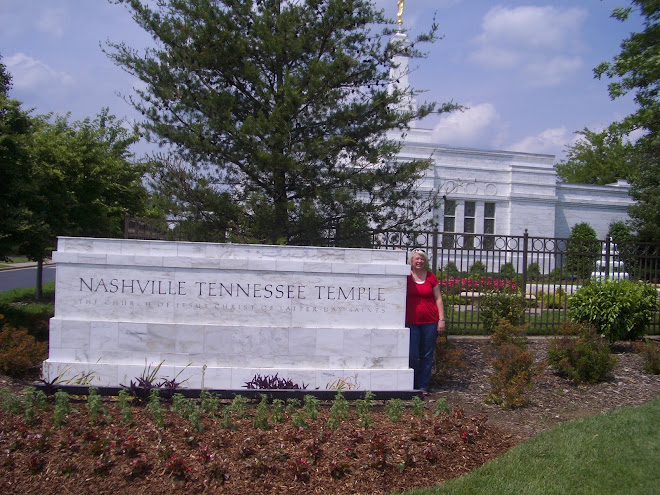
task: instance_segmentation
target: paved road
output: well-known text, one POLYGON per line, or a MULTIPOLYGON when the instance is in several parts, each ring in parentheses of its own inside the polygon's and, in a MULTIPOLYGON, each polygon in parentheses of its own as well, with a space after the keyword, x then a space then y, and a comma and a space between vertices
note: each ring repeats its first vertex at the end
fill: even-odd
MULTIPOLYGON (((17 288, 21 288, 32 287, 36 285, 36 267, 28 267, 5 270, 0 270, 0 292, 17 288)), ((43 267, 43 282, 55 281, 55 267, 51 265, 43 267)))

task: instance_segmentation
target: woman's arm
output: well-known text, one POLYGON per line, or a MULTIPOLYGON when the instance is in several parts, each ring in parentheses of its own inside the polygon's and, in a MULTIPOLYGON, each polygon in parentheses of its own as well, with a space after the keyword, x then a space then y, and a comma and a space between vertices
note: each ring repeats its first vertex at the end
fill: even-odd
POLYGON ((445 329, 445 317, 443 301, 440 289, 440 283, 433 288, 433 293, 438 309, 439 317, 438 326, 438 330, 437 328, 438 333, 443 333, 445 329))

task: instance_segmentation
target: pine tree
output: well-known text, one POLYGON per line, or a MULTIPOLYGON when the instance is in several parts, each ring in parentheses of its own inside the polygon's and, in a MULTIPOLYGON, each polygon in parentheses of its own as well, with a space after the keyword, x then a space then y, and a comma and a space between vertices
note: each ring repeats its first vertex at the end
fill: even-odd
POLYGON ((410 105, 417 93, 410 88, 390 85, 389 75, 403 56, 414 59, 425 56, 417 46, 436 40, 436 24, 410 42, 393 37, 396 25, 368 0, 166 0, 159 3, 124 0, 135 21, 154 38, 155 46, 141 53, 123 43, 109 43, 107 53, 112 60, 146 84, 130 101, 144 116, 146 136, 171 148, 171 156, 161 155, 157 184, 177 204, 205 217, 207 221, 223 219, 237 240, 295 244, 318 244, 330 235, 337 243, 361 243, 354 231, 368 227, 379 229, 411 227, 428 210, 430 198, 419 195, 416 185, 430 164, 430 160, 395 161, 400 144, 391 138, 393 131, 405 132, 409 123, 430 113, 454 108, 453 104, 410 105), (232 208, 212 197, 229 194, 232 208))

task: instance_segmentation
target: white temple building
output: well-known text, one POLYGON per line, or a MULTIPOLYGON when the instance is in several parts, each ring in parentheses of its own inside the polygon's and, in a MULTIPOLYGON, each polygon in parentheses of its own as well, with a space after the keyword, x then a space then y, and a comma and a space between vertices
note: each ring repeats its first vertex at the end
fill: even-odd
MULTIPOLYGON (((531 237, 568 237, 573 226, 578 223, 587 222, 594 228, 599 238, 604 239, 612 222, 629 219, 627 208, 634 202, 629 194, 630 185, 625 181, 603 186, 560 183, 554 165, 555 155, 456 147, 434 142, 432 130, 414 126, 404 136, 399 156, 402 161, 417 159, 431 159, 432 164, 420 186, 422 190, 443 198, 437 211, 432 212, 440 230, 447 232, 506 235, 522 235, 526 229, 531 237)), ((398 56, 395 60, 397 68, 391 72, 391 91, 395 87, 408 88, 408 58, 398 56)), ((409 41, 404 33, 394 34, 394 40, 405 44, 409 41)), ((404 105, 417 105, 412 99, 404 105)), ((401 137, 392 135, 395 140, 401 137)))

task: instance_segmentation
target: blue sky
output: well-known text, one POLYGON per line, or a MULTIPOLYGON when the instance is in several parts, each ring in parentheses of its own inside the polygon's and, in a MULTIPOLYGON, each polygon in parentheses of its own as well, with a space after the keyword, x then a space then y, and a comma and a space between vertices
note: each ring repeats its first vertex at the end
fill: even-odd
MULTIPOLYGON (((427 91, 419 100, 452 101, 469 107, 466 111, 429 118, 417 126, 435 129, 435 141, 445 145, 554 154, 561 158, 566 145, 575 141, 575 131, 588 127, 596 131, 635 110, 631 96, 611 101, 607 91, 607 80, 593 79, 593 68, 603 61, 609 61, 618 53, 621 41, 631 33, 642 30, 641 20, 635 15, 624 24, 610 17, 613 7, 628 5, 627 0, 560 0, 532 1, 454 0, 406 0, 403 22, 411 34, 427 29, 435 12, 442 40, 428 46, 428 59, 413 61, 410 82, 416 89, 427 91)), ((109 107, 111 113, 132 121, 140 116, 118 95, 128 95, 141 83, 108 60, 101 48, 106 40, 123 41, 135 48, 147 47, 151 39, 135 25, 125 7, 102 0, 1 0, 0 5, 0 53, 14 81, 11 95, 37 114, 70 112, 74 120, 95 116, 103 107, 109 107)), ((376 4, 395 18, 397 0, 376 0, 376 4)), ((139 154, 151 149, 149 145, 141 144, 134 150, 139 154)))

